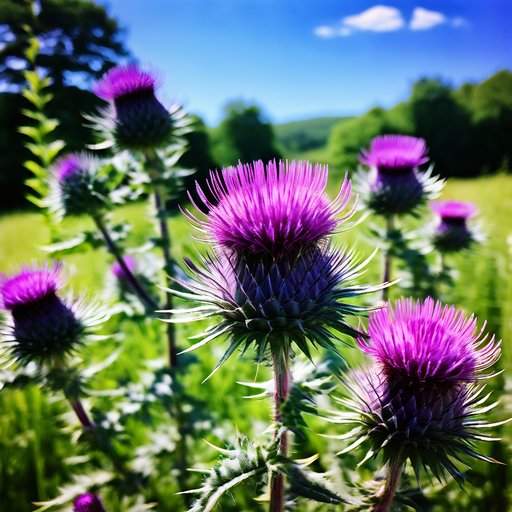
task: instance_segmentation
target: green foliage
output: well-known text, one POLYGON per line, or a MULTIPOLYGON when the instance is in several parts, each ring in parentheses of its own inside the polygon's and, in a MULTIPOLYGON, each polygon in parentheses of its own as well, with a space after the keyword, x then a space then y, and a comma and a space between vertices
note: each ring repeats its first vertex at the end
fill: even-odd
POLYGON ((260 159, 266 161, 281 157, 275 145, 274 134, 272 126, 264 117, 260 108, 256 105, 246 103, 242 101, 235 101, 228 104, 225 108, 225 115, 219 126, 214 130, 213 135, 214 144, 213 151, 214 158, 223 166, 232 165, 238 162, 249 162, 260 159))
POLYGON ((409 134, 425 138, 429 147, 429 153, 437 172, 443 176, 474 176, 506 168, 512 157, 508 135, 512 127, 512 72, 500 71, 483 82, 476 84, 466 84, 455 90, 447 83, 439 79, 423 78, 414 83, 409 99, 389 109, 375 108, 359 117, 338 123, 331 131, 328 146, 330 157, 336 167, 352 170, 357 169, 359 152, 377 135, 389 133, 409 134))
POLYGON ((321 117, 277 124, 274 125, 274 130, 278 146, 282 149, 284 154, 289 155, 293 155, 314 149, 320 148, 325 145, 331 130, 334 125, 350 118, 343 117, 321 117))
POLYGON ((45 71, 43 76, 49 76, 57 88, 71 84, 78 74, 82 80, 90 81, 100 76, 122 56, 126 56, 127 52, 122 42, 122 32, 116 20, 110 16, 104 7, 90 0, 40 0, 36 11, 33 0, 0 0, 0 18, 4 27, 0 39, 2 48, 0 52, 0 78, 11 85, 22 84, 26 79, 22 72, 34 66, 45 71), (30 50, 32 44, 31 37, 35 37, 46 50, 40 53, 30 50), (25 30, 28 25, 30 31, 25 30))

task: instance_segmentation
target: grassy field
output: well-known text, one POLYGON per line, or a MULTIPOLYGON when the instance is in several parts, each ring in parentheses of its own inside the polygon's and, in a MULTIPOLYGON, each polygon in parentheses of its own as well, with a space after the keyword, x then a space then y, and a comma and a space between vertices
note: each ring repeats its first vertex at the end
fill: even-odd
MULTIPOLYGON (((481 222, 487 234, 485 245, 452 260, 458 271, 456 288, 448 295, 450 300, 488 320, 490 328, 504 339, 504 355, 502 362, 506 382, 510 380, 512 365, 512 223, 512 176, 500 175, 474 180, 454 180, 449 182, 444 193, 444 197, 474 201, 480 209, 481 222)), ((9 512, 31 511, 30 500, 50 498, 59 484, 69 476, 61 461, 70 455, 71 446, 67 435, 59 430, 60 421, 53 420, 65 411, 62 404, 46 400, 38 389, 32 388, 25 391, 7 392, 0 394, 0 504, 19 502, 17 506, 11 505, 9 512), (24 493, 16 486, 21 479, 30 490, 24 493)), ((220 350, 218 345, 198 353, 200 361, 196 375, 190 377, 190 385, 215 413, 221 425, 229 419, 241 432, 258 431, 268 418, 268 407, 260 402, 240 400, 246 391, 235 384, 236 380, 250 380, 254 378, 254 362, 235 358, 204 387, 197 383, 209 373, 220 350)), ((44 260, 45 256, 40 247, 49 242, 49 233, 41 216, 37 212, 9 214, 0 218, 0 273, 13 272, 23 264, 44 260)), ((103 287, 111 260, 104 250, 68 257, 66 263, 72 288, 92 297, 97 297, 103 287)), ((144 343, 145 330, 151 327, 131 325, 126 330, 124 351, 114 369, 115 376, 130 376, 141 360, 161 356, 165 350, 163 344, 144 343)), ((178 262, 185 256, 198 250, 191 227, 179 215, 169 221, 174 243, 173 251, 178 262)), ((151 227, 144 205, 135 205, 117 210, 115 219, 128 221, 134 226, 129 241, 130 245, 140 244, 151 227)), ((363 253, 369 252, 364 225, 355 232, 339 235, 339 243, 356 243, 363 253)), ((512 431, 508 428, 503 431, 502 458, 511 460, 512 431)), ((78 219, 66 222, 64 229, 71 235, 89 226, 87 220, 78 219)), ((450 510, 478 511, 460 493, 460 500, 450 510)), ((379 261, 374 261, 368 275, 368 280, 378 279, 379 261)), ((182 340, 195 332, 196 326, 180 330, 182 340)), ((504 469, 505 485, 510 485, 510 470, 504 469)), ((347 350, 348 360, 356 361, 355 351, 347 350)), ((219 510, 258 510, 253 508, 222 508, 219 510)), ((510 412, 510 398, 503 402, 510 412)), ((107 380, 99 383, 99 387, 114 382, 107 380)))

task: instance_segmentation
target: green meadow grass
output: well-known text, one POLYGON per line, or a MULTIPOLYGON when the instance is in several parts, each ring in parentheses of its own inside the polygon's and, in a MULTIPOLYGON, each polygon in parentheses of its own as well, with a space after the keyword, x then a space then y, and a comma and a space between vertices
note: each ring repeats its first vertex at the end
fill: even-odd
MULTIPOLYGON (((474 201, 480 209, 481 222, 487 235, 486 243, 475 250, 454 258, 452 262, 458 271, 457 285, 448 297, 451 301, 488 320, 490 328, 503 339, 503 365, 505 380, 509 380, 512 358, 512 176, 499 175, 472 180, 450 180, 443 197, 474 201)), ((57 487, 70 477, 64 460, 73 454, 69 436, 61 429, 66 408, 62 401, 48 400, 40 389, 30 388, 23 391, 5 391, 0 394, 0 510, 5 502, 10 512, 24 512, 32 510, 31 501, 52 498, 57 491, 57 487)), ((223 345, 218 343, 210 348, 205 347, 198 353, 199 363, 186 381, 186 386, 206 402, 218 419, 220 427, 228 421, 242 432, 260 431, 269 414, 267 402, 242 400, 246 390, 237 385, 235 381, 255 379, 255 365, 252 359, 235 357, 205 385, 198 384, 213 367, 223 345)), ((39 249, 49 242, 49 232, 42 217, 36 212, 24 212, 0 216, 0 273, 14 272, 23 264, 45 260, 45 254, 39 249)), ((136 376, 142 361, 161 356, 165 353, 164 342, 147 341, 164 338, 148 331, 161 328, 148 322, 142 326, 127 322, 123 327, 123 350, 118 362, 97 381, 97 388, 112 386, 119 377, 131 378, 136 376)), ((65 261, 71 288, 93 298, 100 298, 111 260, 105 249, 67 257, 65 261)), ((174 257, 180 262, 185 255, 194 255, 201 247, 191 226, 178 214, 170 220, 174 257)), ((138 204, 118 209, 114 220, 128 222, 134 226, 128 241, 131 246, 142 243, 152 228, 146 205, 138 204)), ((357 246, 364 255, 370 252, 363 225, 352 232, 338 234, 338 242, 357 246)), ((92 226, 87 219, 75 219, 64 223, 63 229, 71 236, 92 226)), ((103 347, 96 345, 94 351, 86 351, 86 359, 99 359, 113 349, 107 341, 103 347)), ((508 427, 501 432, 505 439, 501 457, 510 460, 512 432, 508 427)), ((186 345, 186 338, 198 332, 199 325, 180 328, 181 345, 186 345)), ((377 257, 372 263, 367 276, 368 282, 375 282, 379 275, 379 262, 377 257)), ((345 349, 348 361, 356 365, 361 359, 355 350, 345 349)), ((452 510, 474 511, 460 497, 460 507, 452 510)), ((161 489, 156 493, 166 497, 166 503, 173 503, 171 489, 168 496, 161 489)), ((311 444, 320 450, 323 442, 315 439, 311 444)), ((261 368, 259 378, 266 376, 266 368, 261 368)), ((157 510, 177 510, 171 505, 157 510)), ((238 510, 222 507, 218 510, 238 510)), ((198 450, 199 461, 203 450, 198 450)), ((510 408, 510 399, 504 402, 510 408)))

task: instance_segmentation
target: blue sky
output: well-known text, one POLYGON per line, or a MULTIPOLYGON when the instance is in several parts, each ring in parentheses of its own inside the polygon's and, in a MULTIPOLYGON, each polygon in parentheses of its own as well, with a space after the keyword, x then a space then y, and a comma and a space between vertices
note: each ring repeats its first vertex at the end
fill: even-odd
POLYGON ((469 80, 479 80, 502 68, 512 68, 512 0, 398 0, 394 1, 338 0, 102 0, 128 30, 128 45, 143 65, 158 71, 163 83, 161 94, 164 100, 184 102, 188 110, 199 113, 211 124, 218 122, 224 103, 231 98, 243 98, 259 102, 273 120, 280 121, 320 115, 359 113, 375 105, 389 106, 406 97, 412 82, 420 76, 441 76, 456 84, 469 80))

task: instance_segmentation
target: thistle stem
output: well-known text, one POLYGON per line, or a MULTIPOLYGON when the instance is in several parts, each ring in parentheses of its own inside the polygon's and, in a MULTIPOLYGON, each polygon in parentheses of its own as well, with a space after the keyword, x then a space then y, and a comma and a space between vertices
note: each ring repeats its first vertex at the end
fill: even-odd
MULTIPOLYGON (((157 213, 163 258, 164 258, 164 267, 166 272, 169 277, 173 277, 173 261, 170 248, 171 246, 171 240, 167 222, 167 214, 164 197, 160 190, 158 185, 154 183, 154 202, 157 213)), ((172 323, 167 323, 167 334, 168 346, 169 366, 174 369, 177 365, 177 351, 175 325, 172 323)), ((169 310, 173 309, 173 298, 171 292, 165 291, 165 304, 164 309, 169 310)))
POLYGON ((380 502, 372 508, 372 512, 389 512, 396 493, 399 487, 400 479, 403 467, 403 461, 399 458, 390 464, 387 471, 386 482, 380 494, 379 493, 380 502))
POLYGON ((146 306, 148 308, 154 311, 158 309, 158 305, 133 274, 126 263, 119 248, 112 238, 103 219, 99 216, 92 217, 96 225, 103 237, 106 245, 110 253, 113 255, 123 271, 130 285, 139 298, 146 306))
POLYGON ((68 397, 68 400, 72 408, 80 422, 84 430, 91 430, 95 428, 95 424, 93 422, 90 418, 83 405, 79 398, 72 398, 68 397))
MULTIPOLYGON (((384 254, 383 267, 383 271, 382 282, 386 283, 390 282, 391 278, 392 268, 392 258, 391 237, 391 233, 394 228, 394 217, 390 214, 386 219, 386 227, 385 238, 387 246, 384 254)), ((382 288, 382 300, 387 301, 389 297, 389 287, 382 288)))
MULTIPOLYGON (((278 444, 278 454, 285 457, 287 456, 288 448, 288 439, 287 432, 281 428, 282 417, 281 408, 288 396, 289 392, 291 376, 289 370, 289 352, 285 342, 284 348, 273 351, 272 354, 274 378, 274 408, 275 438, 279 437, 278 444)), ((283 512, 285 501, 284 482, 284 475, 277 473, 271 474, 270 495, 270 501, 269 512, 283 512)))

